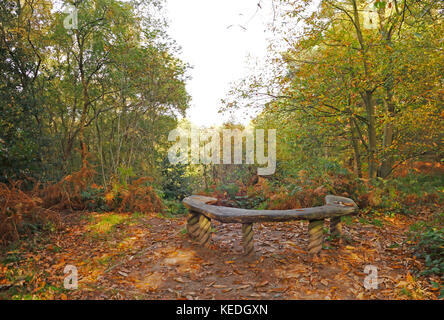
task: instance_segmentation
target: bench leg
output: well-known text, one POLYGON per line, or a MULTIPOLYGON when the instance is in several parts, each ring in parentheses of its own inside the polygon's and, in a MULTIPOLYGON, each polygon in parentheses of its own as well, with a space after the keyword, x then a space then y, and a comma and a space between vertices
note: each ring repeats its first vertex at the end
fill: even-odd
POLYGON ((254 255, 254 250, 253 231, 253 224, 251 223, 246 223, 242 225, 243 243, 244 253, 246 256, 250 256, 254 255))
POLYGON ((187 232, 193 240, 197 239, 197 237, 199 233, 199 218, 200 214, 194 212, 190 212, 187 219, 187 228, 186 226, 187 232))
POLYGON ((205 216, 201 214, 200 214, 198 223, 199 227, 197 238, 198 244, 205 247, 209 247, 209 246, 211 242, 211 220, 205 216))
POLYGON ((324 222, 323 220, 311 220, 308 227, 309 231, 309 253, 312 254, 317 254, 321 251, 322 247, 322 236, 323 238, 322 230, 324 222))
POLYGON ((342 228, 341 217, 332 217, 330 220, 330 232, 333 237, 341 239, 342 235, 342 228))

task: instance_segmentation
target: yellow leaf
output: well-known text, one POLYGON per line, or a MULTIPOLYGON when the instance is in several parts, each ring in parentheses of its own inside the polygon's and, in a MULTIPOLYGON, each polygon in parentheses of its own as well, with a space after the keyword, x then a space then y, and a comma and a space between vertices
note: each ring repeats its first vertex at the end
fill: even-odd
POLYGON ((406 278, 407 282, 412 283, 413 285, 414 281, 414 280, 410 273, 408 271, 406 278))
POLYGON ((114 199, 114 195, 110 192, 109 192, 105 194, 105 200, 108 201, 112 201, 114 199))

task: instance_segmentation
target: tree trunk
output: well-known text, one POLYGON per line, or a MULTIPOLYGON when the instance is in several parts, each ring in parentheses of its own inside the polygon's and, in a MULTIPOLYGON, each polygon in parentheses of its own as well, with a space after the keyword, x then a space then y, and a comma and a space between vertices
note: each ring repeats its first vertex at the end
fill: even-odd
MULTIPOLYGON (((388 54, 389 56, 389 74, 384 84, 386 89, 385 109, 386 115, 390 117, 386 122, 384 126, 383 146, 384 156, 380 167, 378 170, 378 176, 384 178, 385 178, 391 173, 394 163, 393 157, 388 149, 393 144, 394 130, 392 120, 395 114, 395 105, 393 101, 393 90, 394 86, 393 73, 393 58, 391 54, 392 50, 389 50, 388 54)), ((387 46, 391 49, 391 42, 390 35, 386 35, 387 46)))
MULTIPOLYGON (((391 173, 394 161, 392 156, 387 149, 392 145, 393 141, 393 133, 394 131, 392 123, 390 119, 384 126, 383 147, 385 155, 380 167, 378 170, 378 177, 385 178, 391 173)), ((389 116, 392 117, 394 113, 394 107, 392 103, 386 102, 386 110, 389 116)))
POLYGON ((377 151, 376 134, 376 107, 374 103, 373 94, 371 91, 366 91, 363 98, 366 108, 368 123, 368 136, 369 140, 368 147, 368 174, 370 179, 376 178, 377 170, 377 164, 376 155, 377 151))
POLYGON ((84 68, 83 46, 83 42, 81 42, 79 38, 79 34, 77 32, 77 40, 79 48, 79 70, 81 81, 83 97, 83 104, 81 116, 79 126, 79 139, 81 150, 82 165, 86 160, 87 153, 87 149, 84 137, 84 131, 86 123, 88 109, 90 101, 89 102, 88 85, 84 68))
POLYGON ((351 139, 353 150, 353 151, 354 173, 360 178, 362 178, 362 174, 361 157, 359 149, 358 138, 355 133, 355 130, 354 125, 352 119, 349 120, 351 131, 351 139))

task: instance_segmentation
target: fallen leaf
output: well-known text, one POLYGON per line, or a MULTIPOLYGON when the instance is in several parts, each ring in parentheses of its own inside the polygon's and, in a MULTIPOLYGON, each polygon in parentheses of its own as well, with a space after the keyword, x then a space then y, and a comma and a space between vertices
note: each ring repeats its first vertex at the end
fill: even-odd
POLYGON ((178 278, 174 278, 174 280, 180 283, 185 283, 185 281, 180 277, 176 277, 178 278))
POLYGON ((250 285, 246 284, 248 285, 242 285, 236 288, 238 290, 245 289, 250 287, 250 285))
POLYGON ((264 281, 256 285, 256 287, 261 287, 265 286, 270 282, 268 281, 264 281))

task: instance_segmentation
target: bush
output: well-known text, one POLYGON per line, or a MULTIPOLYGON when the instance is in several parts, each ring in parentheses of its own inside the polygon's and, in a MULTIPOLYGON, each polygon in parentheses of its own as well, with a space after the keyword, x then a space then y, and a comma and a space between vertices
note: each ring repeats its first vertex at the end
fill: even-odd
POLYGON ((444 278, 444 227, 435 227, 421 223, 417 223, 411 227, 409 238, 413 245, 414 254, 419 258, 424 259, 426 268, 421 274, 426 275, 435 274, 444 278))
POLYGON ((378 201, 369 204, 373 206, 383 208, 388 212, 401 213, 412 213, 415 206, 419 205, 434 204, 442 203, 443 199, 443 194, 442 190, 443 186, 443 182, 442 175, 435 176, 420 174, 410 174, 403 177, 399 177, 388 180, 377 179, 370 188, 371 193, 378 201))
POLYGON ((106 211, 110 210, 110 209, 106 203, 106 201, 104 197, 105 192, 105 188, 101 186, 97 186, 96 184, 93 184, 89 186, 81 193, 81 198, 83 202, 87 203, 87 209, 92 210, 102 211, 106 211))
POLYGON ((191 177, 187 173, 187 165, 181 164, 171 164, 166 157, 162 164, 162 176, 161 187, 163 190, 165 199, 170 199, 181 200, 192 193, 192 181, 191 177))
POLYGON ((185 214, 188 212, 186 207, 185 207, 181 201, 173 200, 169 200, 167 199, 163 201, 164 207, 164 212, 165 212, 170 215, 174 216, 175 215, 180 215, 185 214))
POLYGON ((44 200, 39 196, 36 188, 30 192, 26 193, 20 189, 21 182, 10 182, 9 186, 0 182, 0 247, 9 243, 9 242, 18 240, 22 234, 30 233, 51 224, 57 226, 60 222, 60 218, 58 213, 44 207, 44 200))
POLYGON ((162 202, 155 190, 150 184, 153 180, 147 177, 143 177, 133 181, 129 184, 114 183, 112 189, 103 196, 107 206, 112 210, 117 210, 121 212, 127 211, 134 212, 141 212, 146 213, 161 212, 163 208, 162 202))
POLYGON ((240 188, 237 184, 233 183, 228 183, 230 184, 222 184, 217 187, 216 190, 222 193, 230 199, 234 199, 237 194, 239 193, 240 189, 240 188))
POLYGON ((87 190, 96 174, 96 172, 86 159, 85 159, 80 170, 64 177, 62 180, 54 184, 47 184, 41 191, 43 198, 45 207, 59 210, 68 209, 85 210, 88 206, 89 202, 85 201, 84 192, 87 190))

